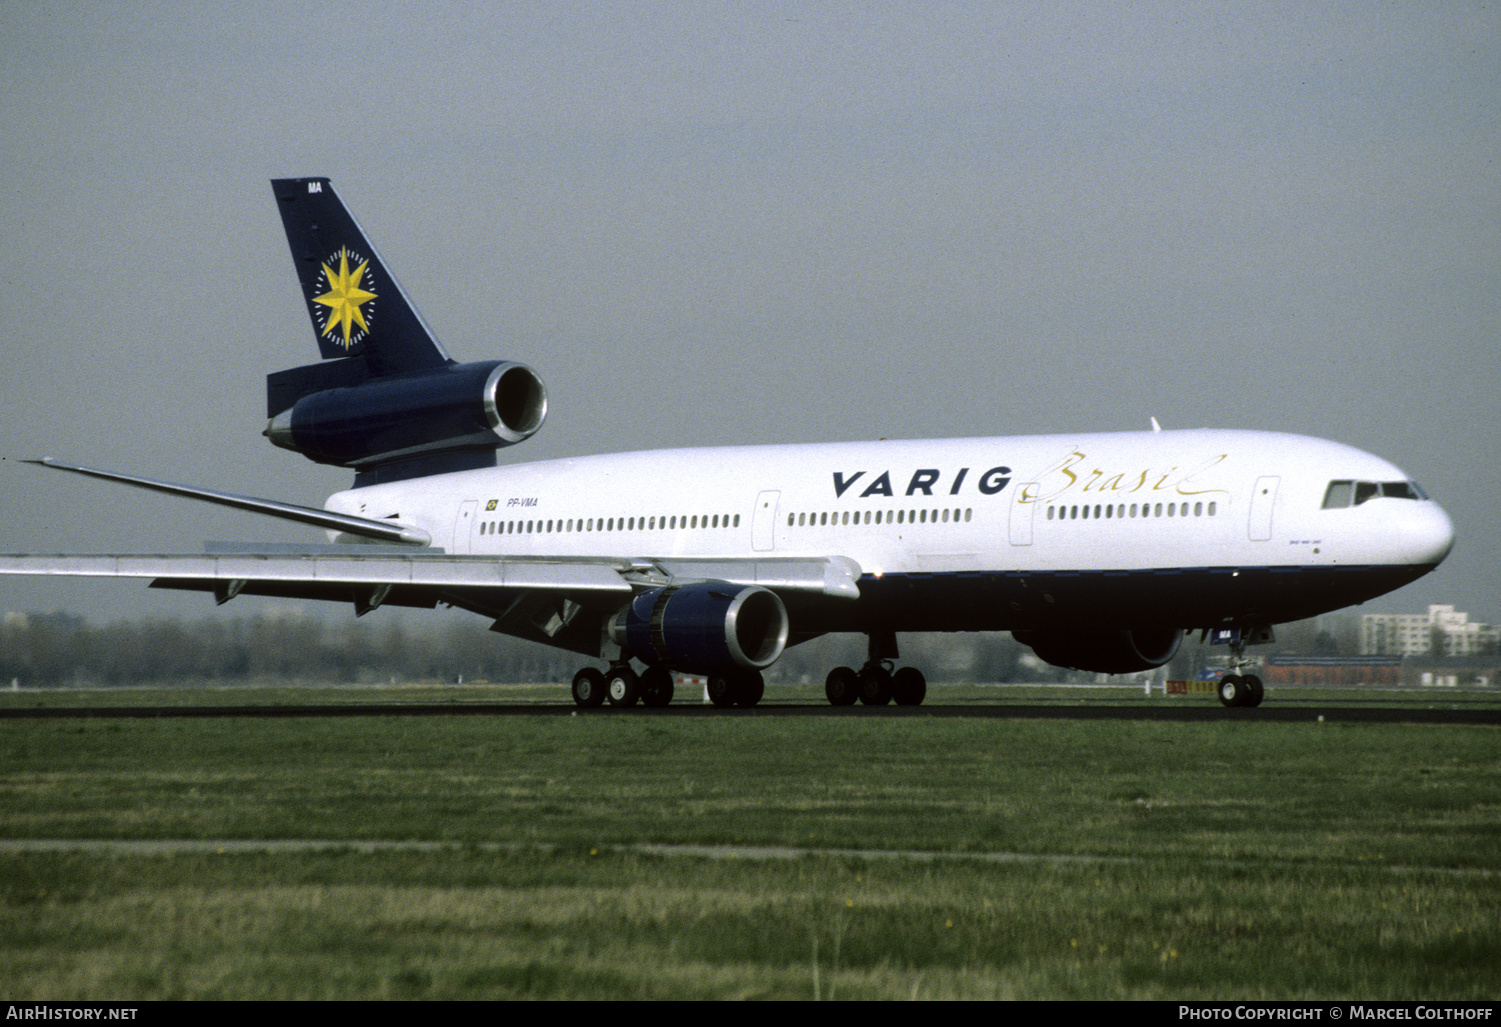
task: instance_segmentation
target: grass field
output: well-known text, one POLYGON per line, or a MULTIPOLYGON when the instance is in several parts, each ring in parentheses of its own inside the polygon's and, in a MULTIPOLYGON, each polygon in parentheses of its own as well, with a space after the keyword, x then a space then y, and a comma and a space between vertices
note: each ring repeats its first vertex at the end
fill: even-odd
MULTIPOLYGON (((651 997, 656 998, 1494 998, 1501 990, 1501 730, 1483 727, 1360 724, 772 717, 753 714, 711 718, 573 717, 0 720, 0 839, 317 839, 333 845, 308 851, 0 852, 0 993, 14 999, 651 997), (452 841, 438 850, 356 849, 364 841, 452 841), (723 846, 711 856, 674 847, 723 846)), ((295 701, 435 701, 431 690, 339 690, 297 691, 295 701)), ((560 691, 443 690, 451 701, 558 701, 560 691)), ((207 704, 208 689, 110 695, 112 702, 207 704)), ((102 704, 101 693, 6 693, 0 702, 102 704)), ((279 691, 212 690, 232 703, 288 701, 279 691)))

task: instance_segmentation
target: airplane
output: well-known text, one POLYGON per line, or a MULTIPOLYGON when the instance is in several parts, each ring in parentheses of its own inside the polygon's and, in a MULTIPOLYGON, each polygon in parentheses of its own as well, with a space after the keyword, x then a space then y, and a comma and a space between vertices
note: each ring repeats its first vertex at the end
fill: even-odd
POLYGON ((828 633, 864 633, 868 658, 861 668, 834 667, 824 689, 831 705, 920 705, 927 691, 920 668, 899 667, 898 632, 1009 631, 1049 664, 1106 675, 1147 671, 1168 663, 1189 631, 1231 650, 1218 695, 1226 707, 1256 707, 1265 695, 1245 648, 1271 640, 1274 626, 1367 601, 1423 577, 1446 559, 1455 539, 1450 517, 1403 470, 1339 442, 1259 430, 1153 430, 1136 432, 688 448, 506 463, 499 452, 532 436, 547 418, 547 390, 531 366, 505 359, 460 364, 437 341, 326 177, 272 181, 321 361, 268 375, 268 441, 317 462, 353 470, 354 484, 316 509, 43 458, 31 463, 324 528, 327 544, 211 545, 203 555, 0 555, 0 574, 141 577, 155 587, 210 592, 221 605, 241 594, 346 602, 361 616, 380 607, 456 607, 490 619, 494 631, 559 647, 589 659, 571 683, 577 706, 667 706, 678 674, 702 675, 714 706, 754 706, 764 697, 764 672, 789 647, 828 633))

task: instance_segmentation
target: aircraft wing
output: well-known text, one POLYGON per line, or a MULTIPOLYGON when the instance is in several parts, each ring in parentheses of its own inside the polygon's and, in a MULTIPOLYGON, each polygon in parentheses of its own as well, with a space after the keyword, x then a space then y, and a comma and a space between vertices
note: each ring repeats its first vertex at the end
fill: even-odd
POLYGON ((443 603, 495 618, 493 630, 595 655, 599 652, 597 621, 577 616, 582 610, 622 606, 636 590, 709 580, 760 586, 775 591, 850 600, 858 597, 859 566, 843 557, 721 560, 626 558, 527 558, 419 553, 390 546, 318 546, 300 550, 290 546, 274 552, 235 551, 190 555, 0 555, 0 575, 148 578, 153 587, 212 592, 220 604, 241 594, 349 602, 362 615, 384 604, 430 608, 443 603))
POLYGON ((616 567, 603 563, 538 563, 436 555, 418 557, 400 553, 318 554, 242 554, 190 555, 0 555, 0 574, 58 576, 149 578, 158 586, 240 593, 248 585, 280 585, 327 586, 330 592, 366 587, 442 588, 469 587, 500 589, 550 588, 627 593, 631 590, 616 567))

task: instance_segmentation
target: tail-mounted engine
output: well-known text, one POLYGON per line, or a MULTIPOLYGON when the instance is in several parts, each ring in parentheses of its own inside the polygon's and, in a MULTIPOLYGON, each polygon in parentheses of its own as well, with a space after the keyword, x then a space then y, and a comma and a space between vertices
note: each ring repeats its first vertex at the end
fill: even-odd
POLYGON ((1016 640, 1031 647, 1039 658, 1055 666, 1107 674, 1123 674, 1149 670, 1165 664, 1176 654, 1183 635, 1182 630, 1162 628, 1149 629, 1133 628, 1070 632, 1014 632, 1016 640))
POLYGON ((763 587, 710 581, 667 587, 641 593, 609 623, 611 639, 646 663, 692 673, 709 673, 737 668, 762 669, 774 662, 786 647, 790 622, 780 597, 763 587))
POLYGON ((546 390, 536 372, 524 364, 500 361, 447 365, 385 377, 368 377, 363 360, 346 360, 283 371, 268 377, 269 424, 265 433, 275 445, 298 452, 316 462, 368 471, 422 458, 469 455, 471 467, 493 461, 494 450, 525 440, 541 427, 547 412, 546 390))
POLYGON ((356 486, 495 464, 495 450, 524 440, 541 427, 547 411, 546 391, 534 370, 522 364, 500 361, 458 364, 435 338, 326 177, 273 180, 273 185, 305 305, 324 362, 273 373, 267 378, 268 424, 265 433, 272 442, 317 462, 357 469, 356 486))

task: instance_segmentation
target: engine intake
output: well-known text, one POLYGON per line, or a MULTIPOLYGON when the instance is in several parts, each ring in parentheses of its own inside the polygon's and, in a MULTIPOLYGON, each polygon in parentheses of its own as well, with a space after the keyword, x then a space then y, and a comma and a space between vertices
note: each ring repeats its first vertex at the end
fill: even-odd
POLYGON ((640 594, 610 622, 610 637, 646 663, 692 673, 708 673, 736 668, 761 669, 773 663, 786 647, 790 622, 780 597, 763 587, 710 581, 657 589, 640 594))
POLYGON ((449 365, 439 368, 342 384, 301 394, 289 405, 273 414, 265 433, 274 444, 300 453, 317 462, 361 469, 420 456, 466 450, 490 451, 526 440, 542 426, 547 412, 546 390, 536 372, 524 364, 500 361, 449 365))
POLYGON ((1167 663, 1176 653, 1183 637, 1183 630, 1162 628, 1115 628, 1083 633, 1036 631, 1014 633, 1017 641, 1030 646, 1039 658, 1055 666, 1106 674, 1123 674, 1153 669, 1167 663))

